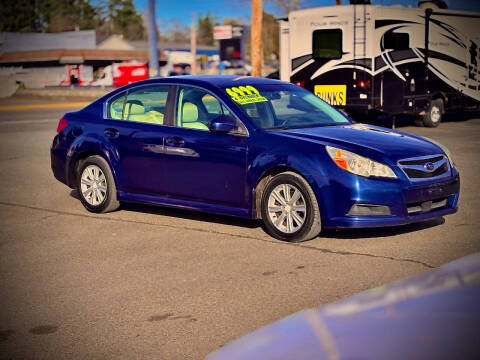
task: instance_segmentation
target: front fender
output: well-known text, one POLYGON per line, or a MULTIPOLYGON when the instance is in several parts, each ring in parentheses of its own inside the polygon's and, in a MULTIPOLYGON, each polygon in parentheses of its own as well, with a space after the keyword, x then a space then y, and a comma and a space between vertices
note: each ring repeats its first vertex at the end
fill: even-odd
POLYGON ((267 174, 273 172, 277 169, 296 172, 303 176, 312 188, 317 198, 317 202, 319 203, 320 209, 324 208, 324 205, 328 198, 325 194, 325 189, 329 184, 329 180, 326 175, 327 171, 326 165, 327 155, 325 151, 321 152, 321 148, 317 145, 313 151, 292 151, 292 149, 299 149, 292 144, 284 144, 286 145, 276 149, 266 149, 259 153, 252 159, 247 180, 252 190, 252 209, 255 209, 255 196, 254 192, 261 179, 267 174))
POLYGON ((322 170, 318 165, 318 157, 300 154, 293 154, 285 150, 274 151, 268 150, 258 155, 252 162, 249 174, 249 183, 255 187, 264 175, 274 168, 285 167, 290 168, 299 173, 308 181, 312 187, 316 181, 316 178, 313 173, 314 171, 318 171, 322 172, 322 170))
POLYGON ((119 155, 115 148, 103 138, 100 136, 93 134, 83 136, 80 136, 75 139, 68 150, 66 160, 66 173, 67 184, 71 187, 75 187, 75 166, 78 160, 89 156, 96 155, 102 156, 108 163, 112 172, 118 190, 118 181, 116 168, 118 168, 119 160, 119 155))

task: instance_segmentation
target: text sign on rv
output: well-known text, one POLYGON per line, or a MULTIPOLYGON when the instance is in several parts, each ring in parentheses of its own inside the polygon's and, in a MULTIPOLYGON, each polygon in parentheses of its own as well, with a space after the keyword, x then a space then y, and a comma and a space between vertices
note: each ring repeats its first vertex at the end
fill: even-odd
POLYGON ((331 105, 346 105, 346 85, 315 85, 314 90, 315 95, 319 97, 326 102, 331 105))

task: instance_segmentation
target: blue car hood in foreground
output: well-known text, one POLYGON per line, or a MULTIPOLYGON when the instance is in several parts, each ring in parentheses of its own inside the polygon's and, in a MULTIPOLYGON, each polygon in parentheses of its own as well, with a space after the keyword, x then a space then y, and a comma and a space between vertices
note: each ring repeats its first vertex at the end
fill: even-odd
POLYGON ((423 138, 379 127, 362 124, 353 124, 351 125, 343 125, 285 130, 276 132, 281 135, 307 139, 324 144, 336 145, 347 150, 359 152, 360 155, 369 156, 373 155, 379 160, 387 158, 395 162, 402 159, 419 156, 423 156, 443 153, 441 149, 436 145, 423 138))
POLYGON ((351 359, 480 359, 480 352, 478 327, 480 323, 480 252, 422 274, 371 290, 320 308, 302 311, 257 330, 223 347, 206 357, 207 360, 241 360, 260 359, 264 360, 351 359))

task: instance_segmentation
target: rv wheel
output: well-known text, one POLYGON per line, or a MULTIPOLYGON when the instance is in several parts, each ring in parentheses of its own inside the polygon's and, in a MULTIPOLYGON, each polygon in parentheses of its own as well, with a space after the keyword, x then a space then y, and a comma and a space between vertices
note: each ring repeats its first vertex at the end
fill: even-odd
POLYGON ((424 116, 423 122, 424 126, 429 127, 436 127, 440 124, 442 116, 443 110, 443 101, 440 99, 434 99, 436 100, 432 100, 428 109, 424 116))

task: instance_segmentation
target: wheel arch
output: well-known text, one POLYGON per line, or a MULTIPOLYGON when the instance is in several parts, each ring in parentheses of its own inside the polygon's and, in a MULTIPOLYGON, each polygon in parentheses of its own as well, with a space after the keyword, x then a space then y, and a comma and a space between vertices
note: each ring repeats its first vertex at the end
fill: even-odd
POLYGON ((93 147, 91 142, 84 142, 84 143, 73 146, 70 151, 72 154, 68 163, 67 172, 67 184, 72 188, 76 188, 77 174, 78 167, 82 161, 91 156, 101 156, 108 164, 112 173, 117 189, 118 191, 118 179, 115 165, 118 163, 118 158, 114 150, 108 148, 102 144, 95 143, 93 147))
POLYGON ((311 187, 312 185, 306 176, 303 175, 302 172, 290 166, 286 165, 276 165, 271 167, 264 171, 258 179, 253 190, 252 212, 254 220, 261 218, 261 202, 264 189, 269 180, 273 177, 279 174, 286 172, 293 172, 297 174, 303 178, 311 187))
POLYGON ((431 97, 431 101, 437 100, 441 100, 442 102, 442 106, 441 111, 443 115, 445 112, 445 105, 447 97, 444 92, 440 91, 436 91, 431 97))

